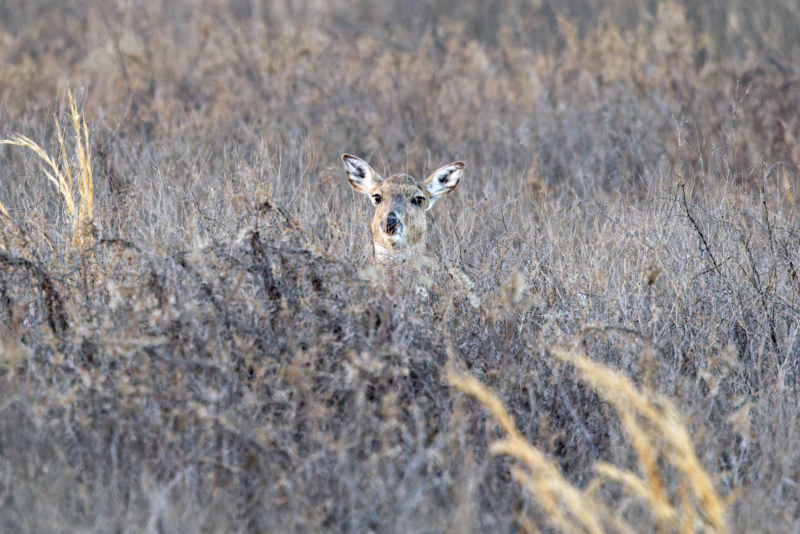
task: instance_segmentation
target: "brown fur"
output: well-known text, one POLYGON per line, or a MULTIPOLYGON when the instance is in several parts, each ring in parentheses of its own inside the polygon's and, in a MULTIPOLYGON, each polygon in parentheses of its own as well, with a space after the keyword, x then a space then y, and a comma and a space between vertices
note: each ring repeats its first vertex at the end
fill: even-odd
POLYGON ((372 225, 374 253, 378 256, 392 255, 406 251, 424 254, 426 247, 427 223, 425 212, 429 202, 428 193, 423 187, 410 177, 406 175, 395 175, 382 183, 373 193, 381 195, 382 199, 381 203, 376 205, 372 225), (391 212, 395 213, 404 227, 399 240, 395 240, 384 232, 381 226, 391 212), (411 200, 416 197, 423 197, 424 201, 421 206, 413 206, 411 200))
POLYGON ((376 259, 381 262, 391 259, 403 259, 416 255, 424 255, 426 250, 427 224, 425 213, 437 199, 453 191, 459 182, 464 166, 463 162, 455 162, 439 169, 422 183, 405 174, 396 174, 384 181, 365 161, 346 154, 342 156, 350 185, 357 191, 369 196, 376 208, 371 226, 373 235, 373 249, 376 259))

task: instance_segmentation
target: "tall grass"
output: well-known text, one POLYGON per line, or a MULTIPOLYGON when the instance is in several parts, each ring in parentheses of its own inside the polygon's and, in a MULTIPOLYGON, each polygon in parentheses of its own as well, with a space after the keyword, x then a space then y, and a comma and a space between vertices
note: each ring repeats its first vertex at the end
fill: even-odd
POLYGON ((798 393, 800 257, 795 187, 800 153, 797 10, 793 2, 552 2, 443 3, 378 1, 316 3, 237 0, 105 2, 0 0, 0 195, 4 208, 0 257, 0 524, 2 532, 484 532, 488 531, 795 532, 798 518, 798 393), (338 161, 342 151, 365 157, 378 172, 426 176, 441 163, 463 159, 469 169, 456 192, 430 211, 429 263, 418 270, 376 270, 370 259, 369 203, 353 195, 338 161), (62 80, 88 89, 79 110, 71 96, 53 124, 53 98, 62 80), (447 383, 448 377, 489 405, 497 423, 447 383))
MULTIPOLYGON (((53 158, 33 140, 21 134, 12 135, 9 139, 0 139, 0 145, 16 146, 30 149, 42 160, 46 167, 43 171, 48 179, 55 187, 61 199, 70 222, 73 244, 81 246, 84 244, 84 233, 92 220, 93 208, 93 181, 89 131, 85 121, 77 111, 70 88, 68 91, 69 111, 73 129, 73 142, 76 158, 68 158, 69 142, 63 137, 58 117, 55 117, 55 126, 60 156, 53 158), (61 166, 57 163, 60 158, 61 166), (73 182, 73 174, 76 178, 73 182)), ((2 213, 10 220, 8 213, 3 206, 2 213)))
POLYGON ((630 380, 581 354, 555 348, 552 353, 556 359, 573 365, 587 382, 593 385, 603 399, 614 406, 639 460, 640 475, 605 462, 598 462, 593 466, 598 478, 588 484, 585 493, 574 487, 547 458, 545 453, 530 445, 521 435, 499 399, 473 377, 450 371, 446 378, 450 385, 474 397, 490 411, 506 434, 507 438, 493 442, 488 450, 492 453, 511 456, 519 460, 527 469, 512 468, 512 475, 542 507, 553 526, 564 532, 637 532, 637 528, 627 524, 610 507, 600 504, 594 497, 604 482, 618 483, 630 497, 641 500, 653 518, 655 532, 727 532, 723 501, 715 490, 710 476, 699 462, 687 430, 675 405, 661 395, 651 400, 637 390, 630 380), (659 465, 660 457, 680 474, 679 481, 669 483, 661 471, 669 471, 668 467, 659 465), (671 488, 670 495, 665 491, 666 486, 671 488), (646 427, 637 422, 641 417, 646 427))

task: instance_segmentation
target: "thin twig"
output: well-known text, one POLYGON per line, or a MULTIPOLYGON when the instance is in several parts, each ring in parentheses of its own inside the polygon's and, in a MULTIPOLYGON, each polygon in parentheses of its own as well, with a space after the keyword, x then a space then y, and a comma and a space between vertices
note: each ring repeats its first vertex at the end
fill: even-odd
POLYGON ((718 271, 719 267, 712 253, 705 237, 702 231, 690 212, 686 198, 685 187, 683 180, 678 183, 683 195, 683 205, 687 216, 697 232, 706 251, 711 259, 714 266, 714 271, 718 271))

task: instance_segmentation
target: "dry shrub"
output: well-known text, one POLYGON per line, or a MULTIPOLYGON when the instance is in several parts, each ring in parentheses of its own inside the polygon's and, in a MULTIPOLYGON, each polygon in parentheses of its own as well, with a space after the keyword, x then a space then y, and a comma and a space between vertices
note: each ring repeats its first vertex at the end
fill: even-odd
POLYGON ((713 494, 740 496, 726 511, 731 532, 794 532, 798 516, 797 388, 800 239, 795 201, 800 136, 797 13, 794 2, 606 2, 404 2, 292 3, 233 0, 106 2, 5 0, 0 13, 0 129, 4 140, 19 131, 40 154, 5 145, 0 150, 0 197, 9 217, 1 215, 0 298, 0 530, 11 532, 480 532, 574 526, 649 530, 683 520, 684 531, 721 528, 713 494), (377 271, 370 265, 369 206, 351 194, 338 162, 344 150, 368 159, 377 170, 425 176, 442 161, 465 160, 469 169, 457 191, 431 211, 427 296, 420 293, 418 273, 377 271), (496 429, 441 380, 451 359, 498 394, 521 439, 541 453, 526 459, 561 484, 537 492, 554 496, 546 510, 521 493, 506 460, 491 455, 496 429), (595 370, 557 363, 549 349, 577 338, 595 370), (62 80, 87 89, 83 105, 53 99, 62 80), (595 522, 577 504, 590 498, 599 505, 595 522), (602 378, 625 377, 625 387, 607 388, 602 378), (68 117, 70 134, 51 121, 54 114, 68 117))

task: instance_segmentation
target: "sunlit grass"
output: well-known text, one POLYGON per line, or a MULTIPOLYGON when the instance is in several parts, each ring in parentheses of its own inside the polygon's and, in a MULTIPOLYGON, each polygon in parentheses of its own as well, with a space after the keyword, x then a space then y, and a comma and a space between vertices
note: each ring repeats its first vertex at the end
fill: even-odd
MULTIPOLYGON (((19 134, 11 135, 9 139, 0 140, 0 144, 28 148, 42 160, 44 173, 48 180, 55 186, 71 224, 73 244, 81 246, 84 242, 84 227, 91 222, 93 214, 93 181, 89 131, 86 123, 76 108, 71 91, 68 88, 69 115, 73 128, 73 141, 75 152, 75 158, 68 157, 69 143, 62 134, 58 116, 54 119, 59 149, 59 155, 54 159, 38 144, 26 136, 19 134), (57 165, 60 158, 61 166, 57 165)), ((10 220, 8 213, 2 206, 2 213, 10 220)))
POLYGON ((714 488, 709 475, 699 463, 685 425, 674 405, 662 395, 653 401, 644 393, 637 390, 629 379, 581 354, 557 348, 551 351, 555 358, 574 366, 585 380, 594 386, 602 398, 614 406, 639 460, 640 474, 603 462, 596 463, 593 468, 598 477, 588 485, 587 491, 581 491, 565 479, 544 453, 530 444, 522 437, 499 399, 485 386, 471 376, 451 371, 446 378, 450 385, 474 397, 489 410, 507 436, 491 444, 490 453, 515 457, 526 469, 512 468, 513 476, 541 506, 553 526, 563 532, 637 532, 635 528, 605 505, 598 502, 595 496, 604 482, 617 483, 633 498, 641 501, 650 512, 657 532, 728 532, 723 502, 714 488), (670 484, 675 494, 667 495, 659 459, 667 461, 679 471, 682 480, 670 484), (644 418, 643 425, 637 421, 644 418))

